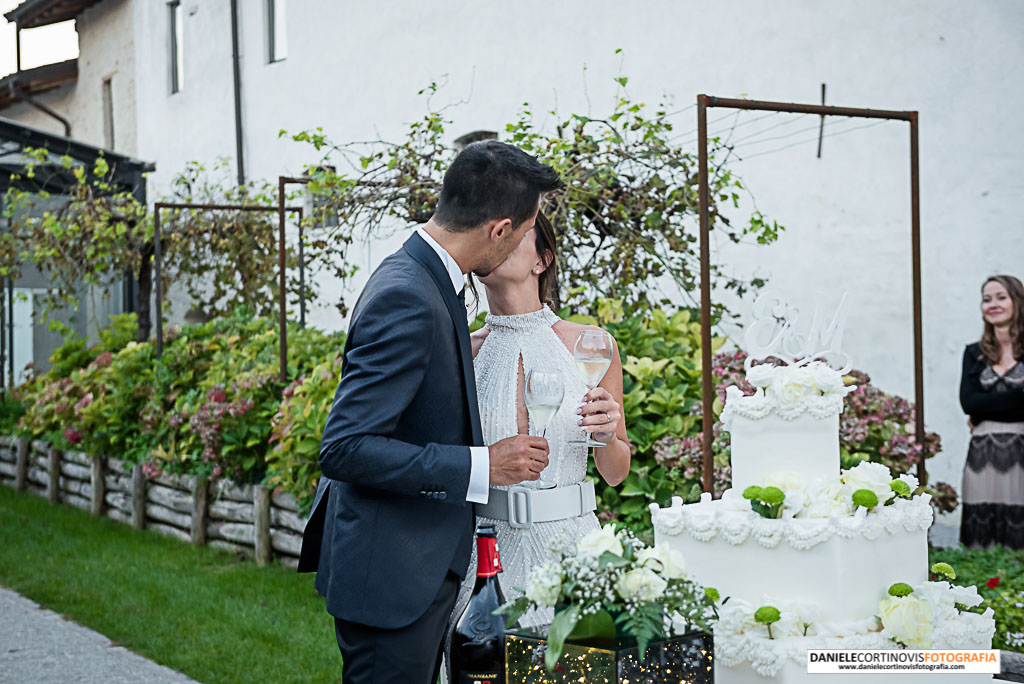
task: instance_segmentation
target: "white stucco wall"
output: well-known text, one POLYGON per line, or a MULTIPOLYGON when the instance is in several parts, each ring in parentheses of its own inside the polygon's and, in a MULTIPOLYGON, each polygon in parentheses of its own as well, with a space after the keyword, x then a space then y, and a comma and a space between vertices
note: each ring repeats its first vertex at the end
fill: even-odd
MULTIPOLYGON (((817 103, 821 82, 827 83, 829 104, 920 111, 927 426, 940 432, 947 451, 931 465, 935 477, 958 483, 968 436, 956 397, 962 346, 979 335, 978 286, 990 272, 1024 272, 1018 208, 1024 147, 1019 111, 1024 102, 1024 5, 1012 0, 822 3, 806 0, 767 4, 753 0, 714 3, 589 1, 496 3, 419 2, 333 3, 293 0, 288 4, 288 59, 267 65, 263 3, 242 2, 242 68, 246 167, 250 178, 294 174, 318 157, 311 148, 278 138, 278 132, 321 126, 338 141, 396 137, 425 110, 417 91, 432 81, 448 80, 436 101, 468 100, 450 111, 452 138, 475 129, 500 130, 526 100, 549 130, 554 122, 544 111, 607 113, 615 94, 614 75, 628 74, 630 96, 651 103, 667 93, 680 109, 692 103, 697 93, 817 103)), ((910 283, 908 131, 905 123, 886 124, 825 139, 823 159, 816 159, 814 142, 735 164, 762 211, 788 228, 771 248, 723 246, 715 258, 742 273, 759 273, 809 313, 816 295, 834 303, 845 289, 853 294, 845 347, 882 388, 910 397, 913 392, 910 283)), ((228 1, 185 0, 185 90, 169 95, 167 9, 163 3, 141 3, 135 17, 139 156, 157 161, 151 197, 189 160, 235 155, 228 1)), ((398 239, 357 250, 365 266, 355 285, 398 243, 398 239)), ((752 147, 736 146, 741 157, 814 136, 814 132, 752 147)), ((333 329, 344 323, 327 308, 313 315, 313 323, 333 329)), ((696 127, 693 109, 677 117, 680 133, 696 127)), ((761 137, 812 127, 816 120, 807 118, 761 137)), ((744 135, 782 121, 776 117, 742 129, 744 135)), ((826 133, 851 126, 836 123, 826 133)))

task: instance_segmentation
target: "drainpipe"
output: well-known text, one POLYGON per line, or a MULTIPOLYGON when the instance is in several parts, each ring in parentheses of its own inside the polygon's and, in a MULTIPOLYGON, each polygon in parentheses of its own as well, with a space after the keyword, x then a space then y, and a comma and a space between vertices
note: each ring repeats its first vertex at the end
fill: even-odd
POLYGON ((59 121, 63 125, 65 138, 71 138, 71 126, 69 121, 54 110, 22 92, 18 88, 13 80, 9 85, 9 90, 12 96, 16 99, 24 102, 40 110, 59 121))
POLYGON ((243 148, 243 133, 242 122, 239 38, 238 5, 236 0, 230 0, 232 43, 233 81, 235 119, 237 178, 239 187, 245 185, 245 178, 243 148))

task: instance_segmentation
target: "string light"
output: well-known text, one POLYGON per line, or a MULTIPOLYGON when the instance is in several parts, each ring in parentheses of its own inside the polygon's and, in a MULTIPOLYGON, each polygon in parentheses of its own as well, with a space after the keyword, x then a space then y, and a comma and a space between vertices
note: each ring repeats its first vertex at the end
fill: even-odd
POLYGON ((565 643, 561 657, 554 672, 548 672, 545 664, 546 640, 542 637, 511 632, 506 635, 506 684, 712 684, 713 678, 711 635, 699 632, 673 637, 650 644, 645 658, 641 661, 636 645, 621 643, 611 649, 577 643, 565 643))

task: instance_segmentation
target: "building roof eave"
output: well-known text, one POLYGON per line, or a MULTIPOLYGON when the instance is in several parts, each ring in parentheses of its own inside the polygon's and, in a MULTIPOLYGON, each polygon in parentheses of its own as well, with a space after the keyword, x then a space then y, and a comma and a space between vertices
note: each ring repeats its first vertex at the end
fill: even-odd
POLYGON ((17 72, 0 79, 0 109, 4 109, 18 101, 17 92, 32 96, 77 80, 78 72, 78 60, 76 58, 60 62, 17 72))
POLYGON ((20 29, 35 28, 73 19, 84 10, 103 0, 25 0, 21 4, 3 15, 9 21, 17 24, 20 29))

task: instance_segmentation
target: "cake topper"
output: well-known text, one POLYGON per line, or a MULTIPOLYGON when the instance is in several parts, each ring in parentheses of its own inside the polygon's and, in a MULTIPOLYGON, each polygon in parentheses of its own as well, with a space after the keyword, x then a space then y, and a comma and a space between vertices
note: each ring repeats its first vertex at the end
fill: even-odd
POLYGON ((790 365, 803 365, 815 359, 822 359, 841 374, 846 374, 852 367, 849 355, 843 352, 841 346, 846 316, 845 309, 847 294, 843 294, 829 322, 819 299, 809 329, 806 333, 797 333, 797 325, 800 319, 800 312, 777 293, 767 290, 755 300, 752 311, 752 321, 744 336, 744 343, 748 356, 744 364, 745 370, 749 370, 754 360, 761 360, 773 356, 790 365))

